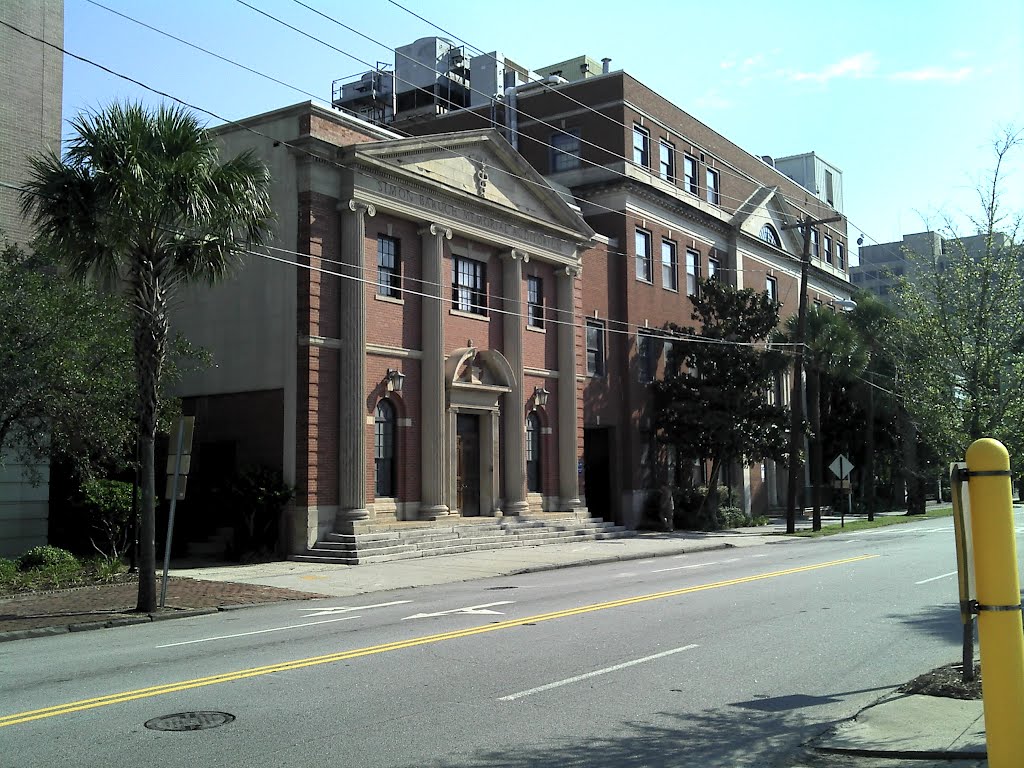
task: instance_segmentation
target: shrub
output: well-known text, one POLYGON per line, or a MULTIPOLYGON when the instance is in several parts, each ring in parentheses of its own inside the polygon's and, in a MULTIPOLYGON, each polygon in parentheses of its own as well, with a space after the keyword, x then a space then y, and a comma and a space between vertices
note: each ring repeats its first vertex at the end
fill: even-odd
POLYGON ((279 521, 283 510, 294 494, 294 488, 284 483, 280 470, 259 466, 243 471, 233 479, 230 489, 230 502, 236 521, 234 554, 236 558, 243 559, 255 555, 272 553, 276 548, 279 521))
POLYGON ((94 535, 90 537, 94 548, 102 555, 116 559, 127 549, 132 517, 132 485, 126 482, 111 480, 92 480, 83 483, 80 493, 82 509, 94 535), (96 538, 100 539, 104 546, 97 545, 96 538))
POLYGON ((76 557, 69 551, 49 545, 36 546, 23 554, 17 561, 19 570, 24 571, 47 569, 80 569, 80 565, 76 557))
POLYGON ((0 584, 5 584, 14 580, 18 571, 18 566, 16 561, 8 558, 0 558, 0 584))
POLYGON ((718 529, 729 529, 749 526, 751 523, 751 518, 744 513, 742 509, 734 506, 721 506, 718 511, 718 529))
POLYGON ((89 562, 89 567, 96 581, 103 583, 109 583, 115 580, 117 576, 123 572, 126 568, 125 563, 118 557, 100 555, 94 558, 89 562))

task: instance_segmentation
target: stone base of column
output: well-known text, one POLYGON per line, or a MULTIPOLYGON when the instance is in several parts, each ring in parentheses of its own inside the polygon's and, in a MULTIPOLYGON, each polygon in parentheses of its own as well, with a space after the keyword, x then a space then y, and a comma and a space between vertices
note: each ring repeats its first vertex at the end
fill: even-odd
POLYGON ((530 510, 529 504, 525 501, 518 501, 514 502, 508 502, 503 507, 503 516, 520 516, 528 514, 530 510))
POLYGON ((338 511, 335 518, 336 523, 347 523, 369 519, 370 515, 369 510, 365 508, 353 508, 338 511))
POLYGON ((586 510, 579 498, 571 498, 569 499, 560 499, 559 504, 559 509, 568 512, 576 512, 579 517, 579 509, 586 510))
POLYGON ((422 506, 419 511, 419 519, 428 520, 433 520, 450 516, 454 513, 445 505, 422 506))

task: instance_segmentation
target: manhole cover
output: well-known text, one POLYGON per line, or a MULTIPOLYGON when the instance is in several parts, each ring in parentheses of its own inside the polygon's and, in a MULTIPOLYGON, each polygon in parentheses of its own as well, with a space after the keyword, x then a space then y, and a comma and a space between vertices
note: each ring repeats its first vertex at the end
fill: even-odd
POLYGON ((222 726, 235 720, 235 716, 229 713, 208 711, 199 711, 195 712, 185 712, 154 718, 144 723, 145 727, 152 730, 169 731, 191 731, 208 729, 222 726))

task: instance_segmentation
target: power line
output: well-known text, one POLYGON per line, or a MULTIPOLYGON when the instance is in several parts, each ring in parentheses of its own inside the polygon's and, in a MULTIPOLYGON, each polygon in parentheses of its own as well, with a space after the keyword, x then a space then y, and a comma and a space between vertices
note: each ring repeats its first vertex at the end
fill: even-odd
MULTIPOLYGON (((153 31, 168 37, 176 41, 212 56, 249 72, 265 78, 279 84, 297 91, 313 98, 320 98, 315 95, 297 86, 285 82, 259 71, 246 66, 234 60, 192 43, 132 17, 128 15, 112 9, 94 0, 87 0, 92 4, 125 19, 133 22, 153 31)), ((368 62, 365 62, 335 46, 333 46, 318 38, 278 19, 272 15, 258 9, 242 0, 237 0, 243 5, 283 25, 332 49, 369 66, 368 62)), ((384 44, 356 30, 333 19, 330 19, 344 28, 356 33, 373 42, 397 53, 394 49, 387 48, 384 44)), ((626 216, 625 212, 603 206, 598 203, 591 201, 587 201, 588 204, 600 209, 621 215, 626 216)), ((495 169, 523 182, 536 184, 537 182, 523 177, 503 169, 495 169)), ((739 270, 734 268, 722 267, 722 271, 731 272, 747 271, 752 272, 767 272, 769 269, 759 270, 739 270)), ((299 4, 329 19, 330 17, 303 3, 298 0, 294 0, 299 4)), ((622 251, 614 251, 608 248, 608 252, 630 258, 632 254, 622 251)), ((767 221, 772 221, 770 216, 759 215, 759 218, 763 218, 767 221)), ((409 136, 407 132, 398 131, 397 133, 409 136)), ((454 155, 459 156, 459 153, 449 150, 454 155)), ((618 126, 623 124, 613 120, 618 126)), ((625 178, 629 178, 624 174, 619 174, 625 178)), ((216 116, 214 113, 208 112, 206 113, 216 116)), ((744 179, 746 180, 755 181, 754 179, 744 179)), ((113 70, 107 70, 114 74, 113 70)), ((492 125, 498 125, 492 121, 492 125)), ((538 140, 534 139, 532 140, 542 143, 538 140)), ((593 165, 604 168, 604 166, 593 165)), ((422 136, 418 138, 424 140, 422 136)), ((140 85, 137 81, 133 81, 140 85)))

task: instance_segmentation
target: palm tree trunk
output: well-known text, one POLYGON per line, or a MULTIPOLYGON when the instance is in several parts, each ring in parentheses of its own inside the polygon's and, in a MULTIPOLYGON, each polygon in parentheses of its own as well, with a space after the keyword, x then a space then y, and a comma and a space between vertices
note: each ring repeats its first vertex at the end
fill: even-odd
POLYGON ((141 493, 139 585, 137 611, 151 613, 157 609, 156 588, 156 559, 155 536, 156 528, 155 443, 159 397, 159 383, 168 330, 166 304, 158 283, 155 279, 146 280, 146 275, 138 281, 136 293, 136 325, 134 341, 134 352, 136 357, 139 404, 139 441, 141 493))

